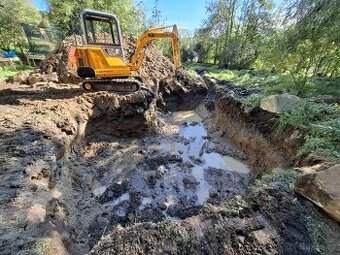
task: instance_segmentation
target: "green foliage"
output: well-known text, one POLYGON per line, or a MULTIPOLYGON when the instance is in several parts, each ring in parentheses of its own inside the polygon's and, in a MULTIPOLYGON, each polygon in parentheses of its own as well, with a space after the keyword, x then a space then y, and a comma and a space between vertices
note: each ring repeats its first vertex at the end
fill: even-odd
POLYGON ((278 183, 290 189, 293 189, 295 180, 296 180, 297 174, 293 169, 283 169, 277 168, 267 174, 265 174, 260 178, 255 180, 255 181, 251 187, 249 188, 251 192, 256 194, 258 191, 262 190, 264 185, 272 185, 276 183, 278 183))
POLYGON ((34 246, 33 254, 36 255, 43 255, 45 254, 50 250, 52 241, 51 238, 41 238, 37 240, 34 246))
POLYGON ((265 96, 262 94, 253 94, 245 98, 243 98, 241 99, 243 104, 251 106, 255 106, 259 107, 260 106, 261 98, 262 100, 265 96))
MULTIPOLYGON (((338 30, 340 26, 340 13, 338 9, 340 5, 340 0, 301 0, 283 1, 281 7, 274 9, 270 1, 262 1, 252 0, 248 1, 238 0, 211 0, 207 6, 208 18, 198 30, 195 35, 195 44, 192 49, 199 55, 199 62, 219 64, 225 66, 229 69, 247 69, 251 67, 282 76, 277 81, 273 80, 274 84, 270 89, 268 85, 268 92, 288 92, 300 96, 308 96, 312 90, 323 90, 320 86, 316 86, 316 77, 340 77, 340 34, 338 30)), ((238 75, 234 78, 234 73, 221 72, 217 77, 242 82, 252 81, 252 77, 246 77, 238 75)), ((331 86, 335 93, 336 86, 331 86)), ((270 78, 265 78, 266 83, 270 78)))
POLYGON ((256 49, 267 32, 270 27, 270 13, 271 5, 269 1, 249 0, 216 0, 210 2, 207 7, 207 11, 209 15, 207 20, 205 20, 203 26, 196 32, 196 36, 197 43, 194 49, 199 55, 199 61, 218 63, 232 69, 236 69, 249 68, 256 58, 256 49))
POLYGON ((262 45, 259 49, 259 54, 254 66, 263 69, 278 73, 285 73, 290 75, 294 82, 295 89, 298 95, 305 95, 312 85, 309 77, 315 76, 332 77, 336 77, 340 75, 340 34, 337 32, 340 25, 340 13, 337 6, 340 6, 340 0, 326 0, 322 1, 300 0, 291 1, 291 5, 285 7, 284 12, 286 18, 277 24, 280 29, 278 29, 264 40, 262 45))
POLYGON ((308 100, 302 100, 297 103, 294 107, 287 111, 282 114, 278 123, 278 128, 282 130, 288 124, 296 128, 305 129, 310 128, 314 125, 321 121, 321 122, 330 121, 340 116, 340 110, 339 106, 335 105, 324 104, 316 103, 309 102, 308 100))
MULTIPOLYGON (((277 74, 266 71, 256 70, 229 70, 215 65, 194 63, 185 63, 185 67, 192 70, 196 70, 201 69, 205 70, 208 75, 219 79, 231 81, 235 86, 257 87, 262 88, 262 95, 266 95, 286 93, 295 95, 299 95, 299 91, 298 91, 292 76, 284 74, 277 74)), ((303 96, 307 98, 312 98, 316 96, 332 96, 339 97, 340 93, 339 86, 340 82, 340 78, 314 77, 308 78, 308 89, 305 91, 303 96)))
POLYGON ((179 244, 182 246, 186 246, 187 245, 191 242, 192 238, 189 232, 184 228, 180 228, 178 231, 178 239, 177 239, 179 244))
POLYGON ((62 1, 58 0, 48 0, 50 12, 49 13, 51 24, 58 29, 59 35, 62 39, 63 38, 72 34, 74 30, 79 34, 81 30, 80 28, 79 17, 80 13, 86 8, 115 14, 119 18, 123 33, 129 35, 133 35, 133 36, 141 34, 145 27, 145 17, 140 4, 135 4, 134 0, 81 0, 83 1, 66 0, 62 1))
POLYGON ((41 17, 37 9, 32 5, 31 1, 27 0, 2 0, 1 2, 4 7, 2 9, 0 6, 0 48, 4 49, 9 50, 14 47, 23 46, 26 42, 25 36, 21 24, 23 23, 28 24, 37 25, 41 19, 41 17))
POLYGON ((333 158, 340 158, 340 109, 339 105, 333 105, 313 103, 306 100, 302 100, 292 108, 280 116, 277 126, 278 130, 283 130, 288 125, 292 126, 292 127, 304 130, 306 134, 305 139, 305 143, 298 153, 298 155, 305 155, 311 152, 315 152, 331 160, 333 158))
POLYGON ((33 70, 33 67, 25 65, 17 65, 14 67, 8 66, 4 66, 0 67, 0 81, 3 81, 14 76, 17 73, 21 71, 29 71, 33 70))

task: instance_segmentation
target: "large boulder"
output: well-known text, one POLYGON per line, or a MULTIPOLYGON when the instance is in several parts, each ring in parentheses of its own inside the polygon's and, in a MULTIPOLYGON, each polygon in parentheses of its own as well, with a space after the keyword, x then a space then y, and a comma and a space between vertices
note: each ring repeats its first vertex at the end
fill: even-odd
POLYGON ((318 172, 310 173, 299 176, 295 184, 295 191, 313 202, 320 207, 325 211, 334 219, 340 223, 340 163, 325 170, 318 172))
POLYGON ((267 111, 275 113, 281 113, 285 111, 291 107, 300 100, 300 98, 296 96, 288 94, 280 94, 276 95, 271 95, 262 99, 260 105, 261 108, 267 111))

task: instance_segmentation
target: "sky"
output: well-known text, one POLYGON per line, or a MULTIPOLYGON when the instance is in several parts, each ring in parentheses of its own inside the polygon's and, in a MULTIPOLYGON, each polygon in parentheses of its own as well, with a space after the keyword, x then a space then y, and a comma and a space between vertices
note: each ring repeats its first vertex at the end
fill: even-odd
MULTIPOLYGON (((166 25, 170 25, 177 24, 180 29, 187 29, 192 34, 196 28, 198 28, 206 16, 206 11, 205 4, 206 0, 158 0, 159 2, 158 7, 160 11, 166 22, 166 25)), ((153 5, 154 6, 156 0, 133 0, 137 3, 141 1, 143 4, 146 12, 147 18, 151 17, 153 5)), ((34 5, 40 10, 45 10, 45 12, 48 8, 45 0, 33 0, 34 5)), ((273 0, 276 5, 280 4, 284 0, 273 0)))
MULTIPOLYGON (((200 26, 201 22, 205 18, 206 14, 205 4, 206 0, 159 0, 158 8, 160 9, 162 15, 166 20, 169 25, 176 24, 182 29, 188 29, 192 31, 200 26)), ((151 11, 155 1, 153 0, 143 0, 146 10, 147 16, 151 16, 151 11)))
MULTIPOLYGON (((159 8, 163 17, 164 17, 168 25, 177 24, 179 28, 183 29, 187 29, 193 32, 197 28, 198 28, 205 16, 206 12, 205 8, 205 4, 206 0, 159 0, 159 8)), ((143 2, 147 16, 147 18, 151 16, 151 12, 155 2, 155 0, 141 0, 143 2)), ((46 0, 33 0, 34 5, 40 10, 47 10, 46 0)), ((136 2, 140 1, 140 0, 136 0, 136 2)))

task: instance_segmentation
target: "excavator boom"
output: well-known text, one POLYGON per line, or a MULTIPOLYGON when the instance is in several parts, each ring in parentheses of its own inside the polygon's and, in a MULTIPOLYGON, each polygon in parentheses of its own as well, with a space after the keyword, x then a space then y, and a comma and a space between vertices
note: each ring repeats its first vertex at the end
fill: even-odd
POLYGON ((159 39, 172 39, 172 47, 173 63, 176 70, 180 65, 180 53, 179 36, 177 26, 173 25, 174 26, 151 28, 145 31, 143 35, 138 39, 136 45, 136 49, 130 63, 132 71, 138 71, 140 68, 144 59, 146 46, 152 42, 159 39), (170 27, 173 27, 172 32, 167 31, 165 30, 170 27))

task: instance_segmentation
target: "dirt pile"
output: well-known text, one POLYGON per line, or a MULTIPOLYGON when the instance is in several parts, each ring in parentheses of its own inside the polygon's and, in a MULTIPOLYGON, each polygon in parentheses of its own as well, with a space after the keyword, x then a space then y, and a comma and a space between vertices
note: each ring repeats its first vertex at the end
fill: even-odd
POLYGON ((175 110, 188 109, 192 109, 201 103, 201 100, 207 95, 208 91, 206 84, 203 79, 199 76, 194 74, 190 74, 187 70, 180 68, 182 69, 177 70, 175 74, 160 81, 159 88, 160 96, 164 105, 165 109, 172 111, 175 110))
MULTIPOLYGON (((90 157, 87 163, 83 165, 82 160, 88 160, 83 155, 87 153, 86 144, 91 143, 100 144, 104 142, 109 143, 122 133, 132 136, 132 130, 137 134, 144 133, 152 121, 153 97, 151 93, 145 91, 141 91, 132 95, 120 96, 106 92, 78 94, 71 93, 72 89, 62 89, 45 89, 41 91, 14 91, 6 90, 0 103, 1 117, 0 140, 2 153, 0 157, 1 165, 0 179, 4 181, 1 183, 0 206, 1 216, 3 220, 0 226, 0 249, 4 255, 23 252, 29 250, 39 253, 40 245, 46 238, 51 241, 51 246, 58 240, 71 250, 70 254, 79 254, 73 252, 74 234, 72 229, 67 221, 73 221, 74 213, 77 207, 82 206, 77 202, 68 203, 78 189, 81 193, 89 191, 89 186, 94 175, 93 166, 89 168, 91 174, 87 180, 86 171, 78 171, 87 165, 97 166, 96 161, 92 162, 90 157), (76 162, 75 166, 68 167, 68 162, 76 162), (18 229, 25 229, 24 234, 18 229), (54 232, 58 233, 56 238, 54 232)), ((63 245, 58 245, 57 251, 63 250, 63 245)), ((91 209, 86 215, 91 215, 95 210, 91 209)), ((90 151, 97 154, 95 149, 90 151)), ((88 199, 92 199, 88 193, 88 199)))
POLYGON ((80 101, 85 101, 92 105, 91 110, 92 112, 87 123, 85 131, 85 135, 88 141, 107 141, 112 139, 112 136, 126 136, 144 134, 148 132, 153 125, 156 125, 156 114, 154 106, 156 101, 153 94, 146 91, 141 91, 125 96, 118 96, 114 94, 106 92, 102 92, 85 94, 77 100, 80 101))
POLYGON ((69 72, 68 63, 68 52, 72 45, 75 45, 76 39, 78 43, 80 38, 75 38, 73 35, 60 43, 53 52, 48 55, 39 65, 34 73, 38 74, 42 77, 50 75, 54 72, 58 78, 57 82, 64 83, 70 83, 77 84, 82 80, 69 72))
MULTIPOLYGON (((147 84, 153 84, 153 79, 161 80, 169 76, 174 76, 175 72, 173 64, 168 58, 164 56, 160 50, 153 44, 147 46, 145 53, 145 58, 141 66, 140 75, 146 80, 147 84)), ((129 62, 133 54, 134 54, 136 41, 133 38, 125 36, 124 41, 125 61, 129 62)))

